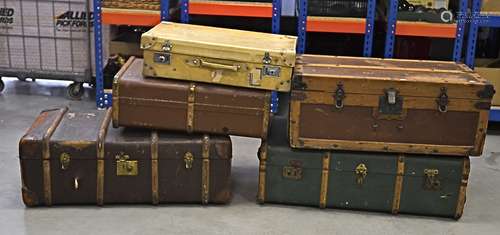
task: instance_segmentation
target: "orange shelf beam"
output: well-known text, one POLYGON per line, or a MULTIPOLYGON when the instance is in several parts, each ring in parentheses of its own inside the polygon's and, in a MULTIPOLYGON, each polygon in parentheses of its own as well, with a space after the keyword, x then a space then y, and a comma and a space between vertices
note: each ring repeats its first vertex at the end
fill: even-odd
POLYGON ((119 9, 103 8, 102 11, 102 24, 124 25, 145 26, 154 26, 160 23, 160 11, 142 10, 119 9))
POLYGON ((214 1, 189 1, 189 14, 200 15, 232 16, 241 17, 253 17, 268 18, 272 18, 272 4, 270 3, 231 2, 214 1))
POLYGON ((325 32, 344 33, 361 34, 365 34, 366 20, 362 18, 353 18, 331 17, 316 17, 312 16, 307 18, 307 32, 325 32))
POLYGON ((456 38, 456 34, 457 24, 442 24, 438 23, 416 22, 398 21, 396 28, 396 35, 403 36, 421 36, 425 37, 446 38, 456 38))

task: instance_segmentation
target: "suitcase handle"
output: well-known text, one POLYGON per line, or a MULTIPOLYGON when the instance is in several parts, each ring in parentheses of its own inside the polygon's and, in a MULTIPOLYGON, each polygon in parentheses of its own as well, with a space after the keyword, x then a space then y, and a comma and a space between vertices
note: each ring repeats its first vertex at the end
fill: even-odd
POLYGON ((228 70, 236 72, 240 69, 240 65, 228 65, 210 62, 205 61, 201 59, 193 59, 189 64, 196 66, 214 69, 219 69, 228 70))

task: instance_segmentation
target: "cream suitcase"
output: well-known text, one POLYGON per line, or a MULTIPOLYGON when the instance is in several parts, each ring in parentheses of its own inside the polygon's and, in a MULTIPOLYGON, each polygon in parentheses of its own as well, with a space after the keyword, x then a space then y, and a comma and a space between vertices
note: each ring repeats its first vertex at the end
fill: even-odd
POLYGON ((290 88, 290 82, 295 61, 295 54, 297 38, 293 36, 289 36, 255 32, 168 22, 162 22, 149 31, 143 34, 141 40, 141 47, 144 51, 144 64, 143 75, 151 77, 158 77, 220 84, 241 87, 288 92, 290 88))

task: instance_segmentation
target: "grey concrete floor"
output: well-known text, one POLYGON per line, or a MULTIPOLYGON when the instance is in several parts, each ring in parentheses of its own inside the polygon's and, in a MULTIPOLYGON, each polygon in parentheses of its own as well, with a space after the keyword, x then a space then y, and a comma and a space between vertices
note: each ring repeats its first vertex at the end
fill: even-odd
POLYGON ((157 206, 144 205, 130 206, 105 206, 100 208, 91 206, 79 206, 44 208, 25 208, 21 200, 18 152, 18 141, 40 111, 47 108, 67 105, 74 109, 91 109, 95 107, 90 88, 86 90, 86 96, 80 101, 70 101, 65 98, 65 83, 38 80, 34 82, 24 82, 4 78, 7 87, 0 97, 0 234, 373 234, 500 234, 500 136, 488 135, 484 155, 480 158, 472 158, 472 168, 464 216, 458 221, 448 219, 405 215, 394 216, 389 214, 330 209, 322 210, 315 208, 278 205, 258 205, 255 201, 257 186, 258 163, 256 152, 261 140, 237 137, 232 138, 234 144, 233 173, 234 197, 232 203, 226 206, 167 205, 157 206))

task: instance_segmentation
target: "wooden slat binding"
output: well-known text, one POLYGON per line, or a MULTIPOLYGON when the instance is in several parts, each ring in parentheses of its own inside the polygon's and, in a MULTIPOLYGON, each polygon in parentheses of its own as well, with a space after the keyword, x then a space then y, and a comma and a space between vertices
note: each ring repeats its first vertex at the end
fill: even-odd
POLYGON ((151 134, 151 158, 152 164, 151 162, 152 178, 152 203, 155 205, 159 204, 159 189, 158 168, 158 147, 159 149, 158 143, 159 139, 158 134, 156 131, 152 131, 151 134))
POLYGON ((210 161, 209 157, 210 153, 210 140, 208 135, 204 135, 202 142, 202 183, 201 194, 202 204, 208 204, 209 200, 210 186, 210 161))
POLYGON ((268 146, 266 142, 262 142, 261 146, 259 149, 259 172, 258 191, 257 200, 260 204, 265 202, 266 186, 266 166, 267 160, 268 146))
POLYGON ((43 173, 44 197, 45 205, 50 206, 52 205, 52 200, 51 179, 50 156, 50 139, 53 134, 68 110, 68 108, 66 107, 58 110, 57 116, 52 123, 45 133, 42 138, 42 157, 43 173))
POLYGON ((104 164, 105 160, 104 159, 105 155, 104 148, 104 144, 107 133, 108 128, 112 118, 112 110, 107 108, 105 116, 100 126, 97 138, 97 184, 96 197, 97 205, 102 206, 104 202, 104 164))

